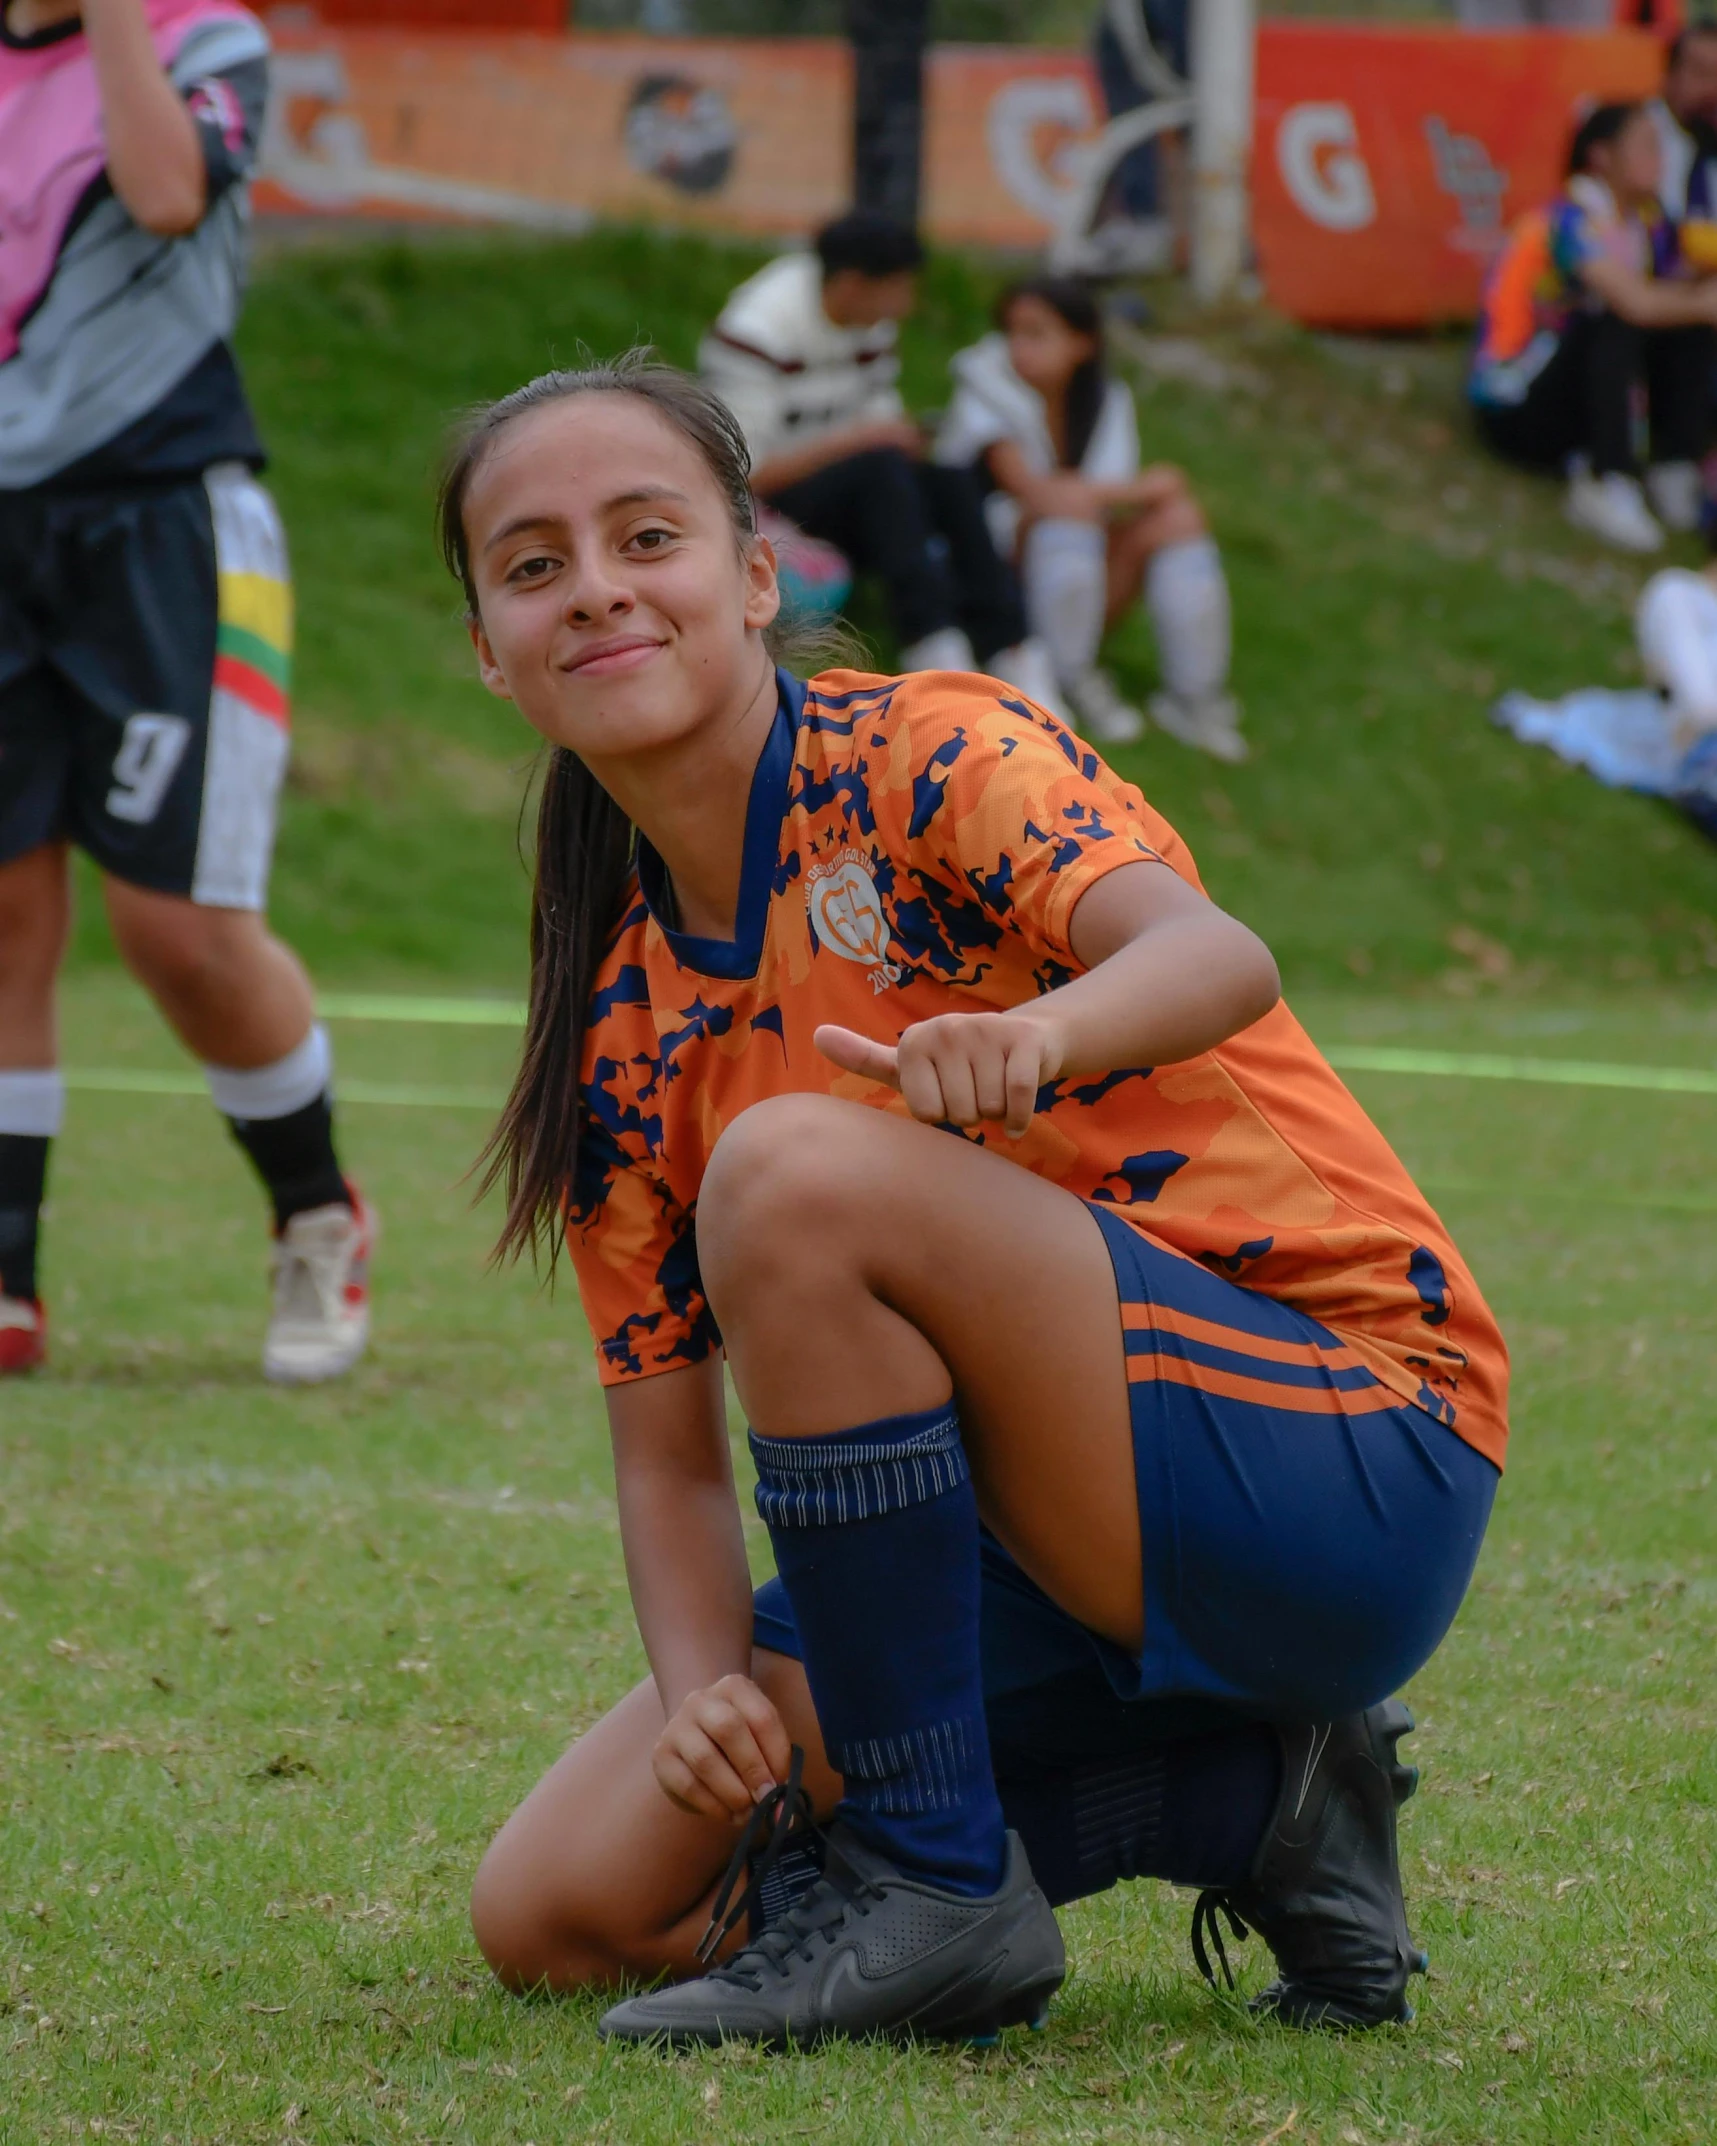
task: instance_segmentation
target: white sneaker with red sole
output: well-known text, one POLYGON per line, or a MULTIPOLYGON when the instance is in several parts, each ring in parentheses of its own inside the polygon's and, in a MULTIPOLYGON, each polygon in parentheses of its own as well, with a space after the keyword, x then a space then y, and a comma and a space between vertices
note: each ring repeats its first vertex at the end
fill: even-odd
POLYGON ((276 1240, 272 1268, 273 1309, 263 1355, 264 1377, 275 1384, 310 1384, 335 1379, 351 1369, 365 1350, 369 1328, 369 1263, 377 1233, 377 1216, 353 1187, 353 1206, 331 1204, 294 1215, 276 1240))
POLYGON ((0 1376, 30 1371, 44 1365, 47 1355, 46 1338, 47 1328, 46 1313, 41 1303, 0 1296, 0 1376))

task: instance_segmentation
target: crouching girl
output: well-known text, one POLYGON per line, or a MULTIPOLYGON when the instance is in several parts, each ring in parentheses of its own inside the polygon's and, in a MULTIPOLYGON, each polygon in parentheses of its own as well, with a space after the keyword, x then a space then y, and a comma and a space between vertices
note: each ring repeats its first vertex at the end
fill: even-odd
POLYGON ((529 1032, 494 1154, 507 1201, 502 1246, 569 1249, 606 1387, 626 1569, 652 1675, 556 1762, 491 1845, 473 1892, 477 1938, 506 1982, 559 1989, 674 1977, 606 2014, 606 2034, 673 2043, 745 2036, 775 2046, 838 2034, 982 2035, 1039 2016, 1065 1970, 1054 1904, 1144 1875, 1202 1887, 1195 1948, 1255 1929, 1279 1970, 1258 2002, 1293 2024, 1400 2019, 1413 1969, 1394 1824, 1416 1777, 1396 1751, 1412 1720, 1393 1694, 1437 1646, 1465 1591, 1492 1502, 1505 1433, 1505 1354, 1485 1303, 1434 1213, 1284 1007, 1266 947, 1205 898, 1186 847, 1138 793, 1042 709, 973 674, 788 676, 771 661, 774 563, 753 527, 744 445, 722 404, 684 375, 636 360, 535 381, 479 418, 448 477, 443 528, 485 681, 552 744, 539 824, 529 1032), (724 1430, 722 1352, 746 1413, 777 1576, 753 1597, 724 1430))

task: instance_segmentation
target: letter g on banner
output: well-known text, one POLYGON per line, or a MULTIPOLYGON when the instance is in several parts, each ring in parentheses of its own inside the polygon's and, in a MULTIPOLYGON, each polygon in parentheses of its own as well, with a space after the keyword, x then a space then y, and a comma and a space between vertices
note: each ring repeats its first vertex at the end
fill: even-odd
POLYGON ((1358 231, 1376 220, 1376 204, 1369 171, 1359 148, 1356 122, 1349 106, 1339 101, 1295 104, 1283 115, 1275 141, 1280 175, 1295 205, 1311 220, 1325 229, 1340 232, 1358 231))

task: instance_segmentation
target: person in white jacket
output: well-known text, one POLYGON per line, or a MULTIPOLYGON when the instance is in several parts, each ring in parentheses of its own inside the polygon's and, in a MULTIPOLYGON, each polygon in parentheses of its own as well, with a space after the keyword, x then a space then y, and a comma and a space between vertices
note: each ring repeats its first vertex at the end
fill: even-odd
POLYGON ((1157 640, 1163 688, 1150 701, 1151 717, 1165 733, 1229 762, 1247 757, 1237 706, 1227 689, 1231 636, 1229 593, 1217 548, 1183 472, 1165 463, 1142 468, 1132 394, 1105 367, 1101 313, 1088 288, 1068 278, 1044 277, 1013 285, 997 307, 997 330, 952 360, 956 391, 935 444, 939 464, 979 470, 992 487, 986 505, 995 542, 1022 570, 1029 629, 1046 644, 1060 689, 1082 731, 1101 743, 1127 742, 1145 727, 1097 662, 1102 635, 1142 596, 1157 640))
POLYGON ((912 311, 923 248, 912 229, 871 212, 854 211, 821 229, 813 251, 792 252, 769 263, 734 291, 699 349, 699 371, 737 417, 751 453, 753 492, 809 535, 839 547, 857 571, 880 580, 900 647, 903 671, 983 669, 1055 708, 1052 674, 1042 649, 1027 645, 1018 578, 989 542, 980 487, 968 472, 932 464, 899 392, 898 323, 912 311))

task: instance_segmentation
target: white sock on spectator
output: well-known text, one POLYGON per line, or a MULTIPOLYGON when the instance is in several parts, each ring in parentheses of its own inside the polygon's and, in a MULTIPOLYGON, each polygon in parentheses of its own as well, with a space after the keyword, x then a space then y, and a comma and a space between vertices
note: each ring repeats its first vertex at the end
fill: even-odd
POLYGON ((1027 532, 1021 561, 1027 615, 1032 634, 1046 645, 1057 677, 1064 685, 1082 679, 1095 665, 1103 628, 1106 603, 1106 533, 1097 523, 1051 518, 1035 522, 1027 532))
POLYGON ((901 668, 904 673, 938 670, 971 672, 978 669, 970 638, 956 625, 936 630, 901 650, 901 668))
POLYGON ((988 667, 991 675, 1014 687, 1028 699, 1063 721, 1068 720, 1068 711, 1062 702, 1060 685, 1046 645, 1037 637, 1029 637, 1010 648, 999 651, 990 658, 988 667))
POLYGON ((1176 698, 1196 702, 1220 692, 1226 684, 1231 651, 1230 597, 1217 546, 1209 537, 1168 545, 1151 556, 1143 597, 1156 638, 1163 685, 1176 698))

